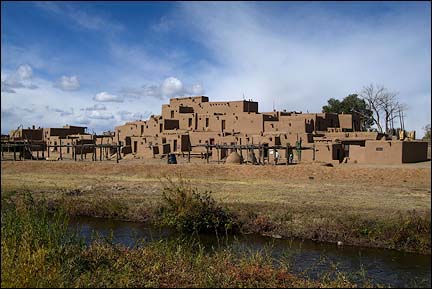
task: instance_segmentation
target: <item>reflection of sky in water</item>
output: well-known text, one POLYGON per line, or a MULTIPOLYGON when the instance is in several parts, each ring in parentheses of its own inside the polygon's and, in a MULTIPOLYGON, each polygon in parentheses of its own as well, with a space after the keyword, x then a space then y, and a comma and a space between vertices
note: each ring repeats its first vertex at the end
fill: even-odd
MULTIPOLYGON (((337 267, 337 271, 350 274, 351 280, 359 281, 363 280, 362 273, 375 284, 389 285, 399 287, 419 286, 426 287, 431 287, 431 256, 405 253, 391 250, 347 246, 339 247, 334 244, 322 243, 317 243, 310 241, 288 240, 280 240, 254 235, 243 235, 226 238, 200 234, 199 239, 207 250, 215 249, 228 245, 234 248, 239 254, 246 253, 251 254, 262 251, 268 252, 274 259, 274 264, 291 264, 291 271, 297 274, 315 278, 327 273, 334 272, 331 268, 337 267)), ((81 217, 71 220, 71 227, 78 226, 80 234, 85 240, 87 244, 97 235, 108 240, 128 246, 136 246, 142 241, 146 242, 163 238, 175 238, 179 236, 168 229, 151 228, 141 223, 125 222, 92 218, 85 218, 81 217)))

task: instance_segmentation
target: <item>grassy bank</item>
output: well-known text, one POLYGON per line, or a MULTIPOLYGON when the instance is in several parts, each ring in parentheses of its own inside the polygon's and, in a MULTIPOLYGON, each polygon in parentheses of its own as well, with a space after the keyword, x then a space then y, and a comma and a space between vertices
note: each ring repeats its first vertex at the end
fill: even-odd
MULTIPOLYGON (((35 202, 30 196, 20 197, 15 196, 13 202, 10 196, 2 196, 1 225, 1 287, 8 287, 355 287, 343 273, 329 269, 329 273, 323 276, 321 281, 314 281, 297 277, 290 273, 289 267, 296 264, 280 264, 276 268, 267 254, 249 256, 236 254, 229 249, 206 253, 199 244, 185 239, 170 242, 166 241, 154 242, 142 247, 128 248, 96 240, 90 246, 85 246, 76 235, 67 230, 67 215, 58 209, 52 216, 44 202, 35 202)), ((366 281, 364 286, 370 286, 366 281)))
POLYGON ((326 167, 315 165, 303 165, 278 167, 206 165, 195 164, 174 166, 127 162, 116 165, 103 163, 77 163, 18 162, 14 163, 2 163, 2 193, 30 191, 36 199, 46 198, 50 207, 63 206, 69 215, 81 215, 149 222, 157 222, 157 211, 163 200, 164 183, 159 179, 164 175, 175 180, 178 173, 200 192, 211 191, 211 196, 220 204, 239 219, 242 231, 332 242, 342 241, 344 244, 386 248, 430 254, 430 221, 431 211, 430 168, 405 167, 397 168, 372 168, 348 166, 326 167))

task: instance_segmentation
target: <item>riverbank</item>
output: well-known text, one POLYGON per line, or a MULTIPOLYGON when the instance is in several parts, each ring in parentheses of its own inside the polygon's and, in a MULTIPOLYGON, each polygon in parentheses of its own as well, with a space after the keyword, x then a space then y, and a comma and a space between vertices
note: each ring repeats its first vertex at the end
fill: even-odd
MULTIPOLYGON (((317 281, 298 277, 290 272, 290 266, 296 265, 282 262, 276 268, 270 256, 263 253, 250 256, 243 254, 239 254, 228 248, 211 252, 205 252, 200 244, 188 239, 178 239, 174 241, 159 241, 132 248, 114 244, 109 240, 96 239, 87 246, 69 229, 67 216, 60 211, 50 215, 46 206, 24 196, 12 203, 8 198, 2 198, 1 254, 1 287, 8 287, 137 287, 207 287, 211 288, 226 287, 278 287, 282 288, 293 287, 315 288, 320 287, 356 287, 345 274, 331 268, 327 274, 317 281)), ((366 279, 363 286, 370 286, 366 279)))
POLYGON ((140 161, 127 161, 119 163, 63 162, 30 162, 2 162, 2 193, 29 191, 37 198, 45 198, 52 207, 63 205, 69 214, 152 222, 155 218, 155 211, 160 205, 165 176, 175 180, 180 175, 200 191, 211 191, 214 198, 241 220, 243 232, 252 232, 279 237, 292 237, 354 245, 395 249, 404 251, 430 254, 430 211, 431 205, 430 166, 372 167, 343 166, 328 167, 316 164, 287 166, 240 166, 196 164, 185 164, 173 166, 162 164, 147 164, 140 161))

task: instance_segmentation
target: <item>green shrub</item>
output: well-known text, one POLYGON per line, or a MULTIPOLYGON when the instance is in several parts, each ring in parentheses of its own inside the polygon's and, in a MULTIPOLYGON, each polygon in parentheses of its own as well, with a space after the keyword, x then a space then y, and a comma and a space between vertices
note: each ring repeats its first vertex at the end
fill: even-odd
POLYGON ((162 204, 158 209, 158 214, 161 224, 175 227, 178 231, 187 233, 194 232, 200 233, 203 232, 222 232, 235 231, 239 228, 237 218, 231 213, 225 210, 211 197, 210 192, 199 193, 197 190, 192 188, 191 185, 180 178, 177 183, 170 179, 167 179, 167 183, 163 190, 163 197, 162 204))

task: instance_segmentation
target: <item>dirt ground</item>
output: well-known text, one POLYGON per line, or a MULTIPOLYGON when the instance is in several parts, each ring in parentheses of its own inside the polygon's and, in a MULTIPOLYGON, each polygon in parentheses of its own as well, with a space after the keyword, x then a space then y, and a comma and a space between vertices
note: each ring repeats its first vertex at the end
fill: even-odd
POLYGON ((181 159, 179 165, 167 165, 165 160, 123 160, 118 163, 114 161, 99 162, 83 161, 1 161, 1 190, 3 194, 26 191, 38 199, 42 198, 53 204, 63 204, 70 214, 138 221, 146 221, 153 218, 161 204, 163 188, 167 185, 166 177, 177 185, 180 177, 200 192, 209 191, 216 200, 243 220, 247 232, 293 237, 332 242, 343 240, 346 244, 389 248, 430 253, 431 182, 431 162, 393 166, 366 166, 346 164, 327 166, 323 164, 269 165, 263 166, 212 164, 206 164, 204 160, 194 160, 190 164, 181 159), (399 242, 401 234, 409 239, 399 242), (414 231, 405 234, 407 226, 414 231), (415 236, 416 243, 407 242, 415 236), (411 216, 404 219, 400 216, 411 216), (414 216, 422 216, 421 220, 414 216))
POLYGON ((119 197, 136 199, 143 202, 156 201, 160 198, 163 184, 160 179, 164 177, 181 177, 191 181, 191 185, 201 190, 209 190, 213 192, 214 197, 227 204, 236 204, 263 205, 263 207, 294 207, 306 210, 316 208, 323 210, 354 210, 378 215, 397 210, 410 210, 431 211, 431 167, 429 162, 396 166, 337 165, 331 168, 322 164, 300 164, 288 166, 264 166, 187 163, 175 165, 168 165, 160 161, 145 162, 141 160, 124 160, 117 164, 113 162, 31 161, 1 162, 1 191, 26 189, 36 192, 54 192, 60 189, 91 188, 95 193, 106 194, 114 194, 119 197))

